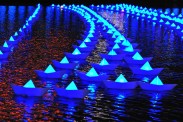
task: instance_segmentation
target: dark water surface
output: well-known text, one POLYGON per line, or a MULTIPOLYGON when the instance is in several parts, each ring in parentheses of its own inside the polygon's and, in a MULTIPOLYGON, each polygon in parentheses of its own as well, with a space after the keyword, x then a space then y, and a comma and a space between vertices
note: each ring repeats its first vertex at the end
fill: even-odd
MULTIPOLYGON (((150 56, 154 57, 150 64, 154 67, 161 67, 165 69, 159 75, 163 83, 177 83, 178 85, 174 90, 166 92, 151 92, 138 89, 132 90, 119 91, 115 90, 107 91, 101 88, 97 89, 95 85, 91 84, 87 86, 91 91, 88 96, 84 100, 63 99, 55 95, 54 91, 50 91, 47 95, 40 98, 18 96, 14 96, 12 90, 7 82, 9 79, 2 80, 3 76, 1 74, 0 99, 0 121, 14 120, 21 121, 26 121, 30 120, 34 121, 38 120, 61 121, 130 121, 134 122, 137 121, 181 121, 182 116, 183 84, 181 83, 183 80, 183 43, 178 35, 164 26, 154 25, 149 21, 137 19, 135 16, 127 15, 123 13, 111 13, 107 11, 97 11, 103 16, 113 23, 117 23, 116 26, 125 36, 132 39, 139 44, 139 48, 142 49, 141 55, 144 57, 150 56)), ((25 58, 23 59, 34 62, 32 63, 25 65, 14 62, 14 65, 25 70, 22 70, 26 72, 30 69, 24 69, 30 65, 35 65, 39 66, 34 68, 44 69, 51 61, 51 59, 55 59, 59 60, 62 59, 64 51, 72 51, 72 44, 76 42, 77 39, 81 39, 82 30, 84 29, 83 24, 78 15, 73 13, 73 12, 61 10, 57 7, 53 8, 50 6, 44 6, 41 11, 40 17, 36 23, 32 26, 32 34, 20 44, 32 44, 36 42, 36 46, 43 45, 38 49, 45 50, 49 50, 42 58, 40 53, 33 50, 38 48, 36 47, 27 47, 27 51, 23 50, 30 53, 34 52, 37 57, 33 61, 32 58, 25 58), (50 45, 50 43, 62 44, 67 46, 61 46, 60 52, 54 52, 57 47, 50 45), (40 62, 36 61, 40 59, 43 60, 44 65, 40 66, 40 62), (50 51, 59 56, 51 55, 50 51)), ((9 39, 10 36, 22 26, 27 18, 31 15, 35 8, 34 6, 18 6, 12 7, 4 6, 0 6, 1 9, 0 14, 0 44, 2 45, 5 40, 9 39)), ((11 76, 15 78, 20 77, 19 79, 23 79, 26 81, 11 80, 9 81, 22 85, 32 76, 23 72, 27 76, 15 74, 11 76)), ((51 87, 56 84, 64 84, 64 81, 54 82, 56 81, 43 81, 47 83, 46 87, 51 87)), ((85 87, 79 83, 78 77, 69 77, 66 83, 70 80, 76 79, 76 82, 79 88, 85 87)), ((8 66, 13 66, 9 64, 4 67, 11 70, 8 66)), ((38 87, 41 83, 37 83, 38 87)), ((88 66, 83 66, 84 68, 88 66)))

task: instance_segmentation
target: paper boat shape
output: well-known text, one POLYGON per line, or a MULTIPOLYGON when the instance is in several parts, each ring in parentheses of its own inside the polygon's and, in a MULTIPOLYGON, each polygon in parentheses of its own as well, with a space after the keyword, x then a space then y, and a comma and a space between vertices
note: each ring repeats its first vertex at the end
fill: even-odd
POLYGON ((9 40, 6 42, 11 45, 12 44, 13 45, 17 44, 20 40, 20 38, 16 38, 16 40, 12 35, 9 40))
POLYGON ((141 78, 144 77, 152 78, 158 75, 163 69, 164 68, 151 68, 150 64, 148 63, 150 62, 146 62, 142 67, 130 67, 131 71, 132 69, 133 74, 138 76, 139 77, 140 75, 141 78))
POLYGON ((124 58, 125 56, 125 54, 118 54, 114 55, 104 54, 99 54, 101 58, 105 58, 110 64, 120 64, 124 58))
POLYGON ((97 73, 95 69, 93 68, 91 68, 87 73, 79 71, 77 73, 80 78, 82 81, 83 83, 83 81, 87 81, 87 83, 89 83, 90 85, 90 83, 98 85, 101 85, 102 81, 103 81, 107 80, 109 76, 106 74, 102 74, 102 75, 97 73))
MULTIPOLYGON (((63 60, 59 62, 60 61, 52 60, 54 67, 58 70, 71 70, 71 71, 75 69, 75 67, 79 64, 75 63, 68 63, 70 62, 66 63, 62 63, 63 60)), ((65 56, 63 59, 66 58, 65 56)))
POLYGON ((105 81, 103 81, 104 84, 106 88, 111 89, 135 89, 138 85, 138 81, 132 81, 128 82, 125 77, 121 74, 120 74, 118 78, 114 81, 109 80, 105 81))
MULTIPOLYGON (((71 63, 72 62, 81 62, 79 63, 85 62, 85 60, 89 55, 89 53, 85 53, 77 54, 77 55, 70 53, 66 52, 64 53, 71 63)), ((76 47, 76 49, 77 49, 77 48, 76 47)))
POLYGON ((150 62, 151 61, 153 57, 148 57, 142 58, 138 52, 136 52, 134 56, 130 57, 132 56, 126 57, 124 59, 129 66, 134 67, 139 67, 146 63, 147 61, 150 62))
MULTIPOLYGON (((20 95, 31 96, 35 96, 39 97, 44 95, 48 90, 50 88, 36 88, 31 86, 29 87, 21 86, 13 84, 11 84, 13 90, 16 95, 20 95)), ((27 83, 31 84, 31 80, 27 83)))
POLYGON ((96 72, 103 73, 112 74, 116 72, 114 72, 116 68, 118 65, 119 64, 109 64, 105 58, 99 63, 101 64, 91 63, 92 68, 93 67, 98 71, 96 72))
POLYGON ((9 52, 3 53, 0 49, 0 60, 7 59, 9 55, 9 52))
POLYGON ((10 45, 5 41, 3 45, 3 46, 0 47, 0 50, 4 52, 4 53, 7 52, 11 52, 12 45, 10 45))
POLYGON ((78 90, 77 87, 76 87, 74 82, 72 81, 66 88, 62 88, 54 87, 55 90, 58 96, 64 97, 67 98, 80 98, 81 99, 85 97, 89 92, 90 91, 86 89, 78 90))
POLYGON ((141 89, 145 90, 158 91, 166 91, 171 90, 177 86, 177 84, 163 84, 159 78, 158 76, 154 78, 151 83, 147 83, 141 82, 137 83, 140 85, 141 89))
MULTIPOLYGON (((85 42, 86 46, 90 46, 88 47, 93 46, 94 46, 99 42, 97 41, 92 41, 90 42, 85 42)), ((82 40, 77 40, 78 44, 80 45, 84 42, 82 40)))
POLYGON ((55 79, 61 79, 63 75, 67 73, 67 71, 55 71, 51 65, 49 65, 45 71, 39 70, 35 70, 36 74, 41 78, 55 79))
POLYGON ((81 47, 79 46, 73 45, 74 48, 78 48, 81 52, 82 53, 91 53, 94 48, 94 46, 81 47))

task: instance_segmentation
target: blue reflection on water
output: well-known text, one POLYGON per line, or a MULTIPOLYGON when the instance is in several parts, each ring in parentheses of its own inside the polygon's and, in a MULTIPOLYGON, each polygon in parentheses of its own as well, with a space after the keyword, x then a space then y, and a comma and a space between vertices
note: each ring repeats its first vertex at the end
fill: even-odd
MULTIPOLYGON (((4 29, 4 23, 6 16, 5 15, 6 11, 6 7, 4 6, 0 6, 0 11, 1 9, 0 16, 0 32, 4 32, 5 30, 4 31, 5 27, 4 29)), ((3 38, 1 36, 4 36, 0 34, 0 39, 3 38)))
POLYGON ((15 18, 16 6, 9 6, 8 9, 8 13, 9 25, 8 30, 11 31, 14 29, 15 18))

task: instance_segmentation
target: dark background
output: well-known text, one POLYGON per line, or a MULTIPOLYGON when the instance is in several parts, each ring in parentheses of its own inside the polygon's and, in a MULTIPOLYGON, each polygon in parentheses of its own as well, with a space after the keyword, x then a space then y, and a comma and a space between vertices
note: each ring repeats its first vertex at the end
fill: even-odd
POLYGON ((102 4, 110 4, 123 3, 135 5, 146 7, 162 8, 166 8, 168 7, 172 8, 176 7, 180 8, 183 7, 183 3, 182 5, 183 0, 20 0, 1 0, 0 5, 35 5, 39 3, 41 3, 43 5, 51 5, 52 3, 57 4, 81 4, 88 5, 95 4, 93 5, 102 4))

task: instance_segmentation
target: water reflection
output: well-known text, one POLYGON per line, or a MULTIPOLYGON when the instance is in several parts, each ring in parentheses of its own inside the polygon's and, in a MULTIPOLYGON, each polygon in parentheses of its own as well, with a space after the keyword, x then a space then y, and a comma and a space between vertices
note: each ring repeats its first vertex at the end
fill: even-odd
POLYGON ((14 27, 15 20, 16 6, 9 6, 8 9, 8 19, 9 23, 7 24, 9 24, 8 29, 9 31, 13 31, 14 27))
MULTIPOLYGON (((4 28, 5 30, 4 24, 6 17, 5 15, 6 11, 6 6, 0 6, 0 11, 1 9, 0 16, 0 33, 1 33, 5 31, 4 28)), ((0 34, 0 39, 4 38, 3 37, 3 36, 4 35, 0 34)))

